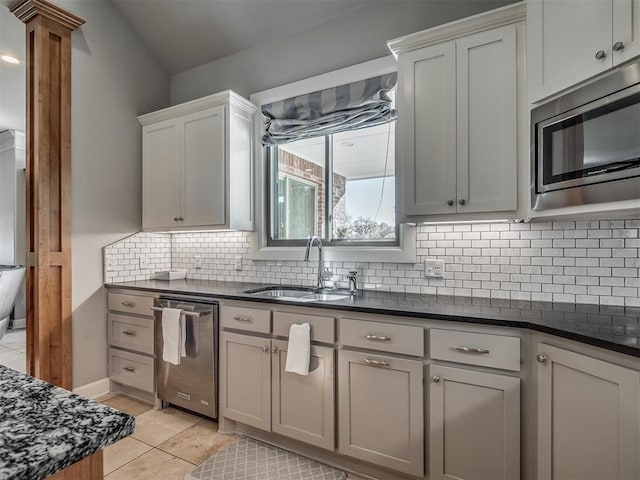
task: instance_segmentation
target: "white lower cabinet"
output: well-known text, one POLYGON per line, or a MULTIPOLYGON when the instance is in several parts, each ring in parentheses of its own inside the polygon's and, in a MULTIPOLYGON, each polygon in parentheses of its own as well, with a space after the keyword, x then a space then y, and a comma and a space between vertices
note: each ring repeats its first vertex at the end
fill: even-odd
POLYGON ((538 479, 627 480, 640 478, 640 372, 601 360, 543 343, 538 343, 536 353, 538 381, 537 388, 538 418, 538 479))
POLYGON ((272 394, 271 399, 272 431, 306 443, 327 449, 333 450, 335 446, 334 363, 334 349, 329 347, 311 346, 309 375, 303 376, 285 371, 287 352, 287 341, 273 340, 272 371, 272 394))
POLYGON ((338 355, 339 403, 339 449, 340 453, 421 478, 424 473, 424 435, 423 360, 410 360, 355 351, 340 350, 338 355))
POLYGON ((271 361, 270 355, 271 343, 270 339, 261 337, 227 332, 223 332, 220 337, 220 399, 221 415, 253 427, 269 431, 271 426, 270 396, 271 388, 271 377, 270 373, 271 361))
POLYGON ((287 348, 287 341, 236 333, 222 332, 220 340, 221 370, 220 374, 221 390, 221 415, 225 417, 262 430, 275 432, 306 443, 331 450, 335 448, 334 393, 334 350, 330 347, 311 346, 310 375, 303 376, 285 371, 287 348))
POLYGON ((520 478, 520 378, 431 364, 429 368, 429 443, 429 479, 434 480, 444 479, 453 480, 514 480, 520 478))

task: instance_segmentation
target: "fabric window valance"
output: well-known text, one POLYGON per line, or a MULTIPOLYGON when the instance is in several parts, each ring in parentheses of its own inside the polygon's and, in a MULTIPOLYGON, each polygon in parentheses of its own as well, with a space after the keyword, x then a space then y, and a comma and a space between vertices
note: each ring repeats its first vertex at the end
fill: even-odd
POLYGON ((306 138, 329 135, 344 131, 365 128, 394 121, 397 113, 391 106, 392 101, 388 94, 397 84, 397 72, 360 81, 291 98, 265 105, 261 108, 265 119, 265 134, 262 139, 263 145, 279 145, 306 138))

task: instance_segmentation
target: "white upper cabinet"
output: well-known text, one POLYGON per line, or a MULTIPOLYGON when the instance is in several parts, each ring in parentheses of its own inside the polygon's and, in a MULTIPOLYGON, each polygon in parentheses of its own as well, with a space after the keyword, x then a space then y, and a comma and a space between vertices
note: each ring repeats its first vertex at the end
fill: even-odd
POLYGON ((225 229, 251 230, 253 226, 252 175, 252 116, 257 108, 230 90, 138 117, 143 127, 143 229, 149 231, 160 230, 225 229))
POLYGON ((518 202, 519 172, 524 179, 526 124, 519 98, 524 98, 524 76, 522 71, 524 46, 524 5, 517 4, 388 42, 389 46, 399 59, 397 150, 397 206, 399 222, 458 220, 490 218, 515 218, 527 202, 518 202))
POLYGON ((607 70, 640 54, 640 0, 527 0, 528 62, 528 85, 529 101, 533 103, 557 93, 562 90, 607 70))

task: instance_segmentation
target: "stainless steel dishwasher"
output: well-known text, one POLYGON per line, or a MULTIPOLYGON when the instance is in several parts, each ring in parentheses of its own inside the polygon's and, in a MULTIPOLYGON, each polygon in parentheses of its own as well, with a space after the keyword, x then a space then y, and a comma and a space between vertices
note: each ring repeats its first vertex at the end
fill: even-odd
POLYGON ((155 322, 155 367, 158 398, 163 401, 217 419, 218 411, 218 341, 217 337, 218 319, 218 303, 202 303, 181 299, 162 297, 154 300, 155 322), (182 309, 186 328, 186 357, 181 358, 180 364, 176 365, 163 361, 163 345, 162 310, 167 307, 182 309))

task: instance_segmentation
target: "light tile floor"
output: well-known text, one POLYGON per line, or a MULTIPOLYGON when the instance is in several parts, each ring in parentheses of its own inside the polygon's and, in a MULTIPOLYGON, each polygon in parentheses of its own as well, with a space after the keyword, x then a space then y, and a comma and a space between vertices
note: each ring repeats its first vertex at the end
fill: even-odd
POLYGON ((25 373, 26 371, 26 329, 19 329, 15 330, 8 330, 2 339, 0 339, 0 364, 4 365, 15 370, 25 373))
MULTIPOLYGON (((217 433, 218 423, 172 408, 164 409, 160 411, 154 410, 151 405, 124 395, 110 394, 98 399, 98 401, 136 417, 136 429, 133 435, 120 441, 104 450, 104 480, 182 480, 188 472, 234 440, 236 437, 217 433)), ((350 475, 347 480, 361 480, 350 475)))

